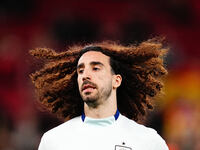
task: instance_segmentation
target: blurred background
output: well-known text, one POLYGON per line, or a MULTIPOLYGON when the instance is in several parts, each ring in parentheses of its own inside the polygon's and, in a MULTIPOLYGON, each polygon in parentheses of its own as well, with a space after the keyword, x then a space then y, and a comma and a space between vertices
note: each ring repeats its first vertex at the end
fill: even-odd
POLYGON ((36 69, 35 65, 28 53, 28 50, 38 47, 46 47, 61 51, 66 50, 67 46, 77 43, 85 43, 106 40, 115 40, 125 45, 133 43, 137 43, 158 35, 165 36, 170 45, 171 50, 169 54, 166 58, 166 64, 169 71, 169 75, 166 80, 165 96, 156 100, 157 108, 148 115, 145 124, 156 129, 161 136, 166 140, 170 150, 200 150, 200 113, 200 54, 199 50, 200 38, 200 1, 196 0, 105 0, 81 0, 68 1, 62 0, 1 0, 0 3, 0 150, 36 150, 43 133, 61 123, 62 122, 44 112, 39 111, 36 101, 34 90, 28 75, 36 69))

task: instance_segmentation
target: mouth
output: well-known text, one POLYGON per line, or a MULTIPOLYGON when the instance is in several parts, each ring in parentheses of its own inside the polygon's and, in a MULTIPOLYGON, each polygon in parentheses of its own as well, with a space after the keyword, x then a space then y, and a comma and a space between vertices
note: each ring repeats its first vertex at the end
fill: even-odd
POLYGON ((84 91, 88 89, 96 89, 96 87, 92 85, 88 84, 85 84, 84 86, 83 84, 82 91, 84 91))

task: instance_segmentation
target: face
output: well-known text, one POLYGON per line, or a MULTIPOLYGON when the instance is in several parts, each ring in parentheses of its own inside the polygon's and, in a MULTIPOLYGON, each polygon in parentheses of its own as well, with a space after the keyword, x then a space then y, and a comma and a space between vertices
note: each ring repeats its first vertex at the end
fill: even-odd
POLYGON ((77 68, 78 80, 77 78, 79 89, 80 94, 84 102, 95 107, 104 101, 110 96, 113 89, 113 85, 112 83, 113 79, 113 75, 111 71, 110 61, 109 57, 100 52, 92 51, 88 51, 81 56, 78 62, 77 68))

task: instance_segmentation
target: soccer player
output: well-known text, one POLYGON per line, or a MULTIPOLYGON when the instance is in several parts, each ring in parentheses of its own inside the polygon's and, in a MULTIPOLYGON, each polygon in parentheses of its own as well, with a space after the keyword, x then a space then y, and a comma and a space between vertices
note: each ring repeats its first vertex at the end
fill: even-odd
POLYGON ((46 132, 42 138, 39 146, 39 150, 104 150, 168 150, 166 143, 156 131, 136 122, 145 115, 146 110, 153 108, 151 100, 160 93, 163 86, 162 77, 168 73, 163 64, 163 58, 167 51, 159 40, 152 39, 137 45, 124 46, 113 42, 107 42, 95 43, 85 46, 75 46, 69 47, 66 51, 58 53, 53 50, 44 48, 40 48, 29 51, 32 55, 45 61, 44 67, 40 70, 30 75, 35 86, 42 106, 59 117, 62 117, 66 122, 46 132))

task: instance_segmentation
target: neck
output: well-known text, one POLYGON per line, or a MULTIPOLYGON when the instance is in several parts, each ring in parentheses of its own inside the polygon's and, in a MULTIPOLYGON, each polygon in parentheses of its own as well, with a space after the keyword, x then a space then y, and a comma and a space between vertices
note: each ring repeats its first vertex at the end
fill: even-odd
POLYGON ((112 116, 116 113, 117 109, 117 105, 116 96, 112 97, 112 96, 108 99, 106 101, 105 99, 103 103, 98 105, 97 107, 93 108, 94 107, 89 107, 85 102, 84 104, 84 112, 87 117, 100 119, 101 118, 106 118, 112 116))

